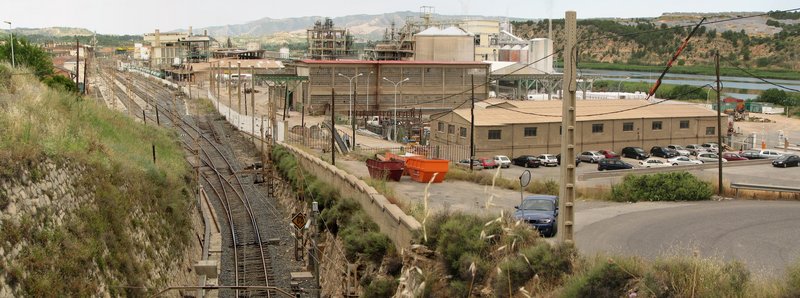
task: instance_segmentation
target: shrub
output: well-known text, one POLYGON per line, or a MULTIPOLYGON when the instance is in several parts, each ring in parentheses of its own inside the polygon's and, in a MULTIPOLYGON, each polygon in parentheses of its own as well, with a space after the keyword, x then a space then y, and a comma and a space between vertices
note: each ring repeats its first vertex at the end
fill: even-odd
POLYGON ((687 172, 672 172, 670 173, 661 173, 646 175, 626 175, 621 183, 612 187, 612 200, 621 202, 654 201, 688 201, 709 200, 712 194, 710 183, 700 180, 687 172))
POLYGON ((744 297, 750 274, 742 263, 736 262, 722 264, 705 259, 683 257, 656 261, 644 279, 645 286, 658 297, 687 297, 691 296, 702 297, 716 296, 725 297, 744 297))
POLYGON ((372 281, 364 290, 362 297, 373 298, 377 298, 392 297, 395 293, 397 289, 398 283, 396 280, 387 278, 377 278, 372 281))
POLYGON ((564 274, 570 274, 572 271, 572 260, 578 257, 578 252, 573 245, 563 243, 552 246, 546 242, 542 242, 537 245, 522 250, 520 253, 526 257, 533 274, 538 274, 542 281, 547 282, 558 282, 564 274))
MULTIPOLYGON (((455 214, 447 218, 438 229, 438 250, 444 259, 446 267, 451 274, 458 274, 459 268, 459 261, 463 255, 470 253, 481 256, 489 244, 487 240, 481 239, 481 233, 484 229, 484 224, 490 220, 480 218, 476 216, 460 214, 455 214)), ((497 234, 498 230, 484 232, 488 235, 497 234)))
POLYGON ((526 261, 521 256, 517 256, 506 260, 501 263, 498 268, 500 269, 499 273, 494 280, 494 292, 497 297, 505 297, 508 293, 512 292, 512 293, 522 285, 531 279, 534 275, 533 271, 526 261))
POLYGON ((786 290, 785 297, 800 297, 800 262, 794 263, 794 265, 787 269, 787 285, 786 290))
POLYGON ((616 261, 609 259, 607 262, 601 261, 596 264, 586 272, 574 276, 565 285, 562 297, 619 297, 624 293, 634 284, 634 280, 640 276, 641 266, 635 259, 620 259, 616 261))

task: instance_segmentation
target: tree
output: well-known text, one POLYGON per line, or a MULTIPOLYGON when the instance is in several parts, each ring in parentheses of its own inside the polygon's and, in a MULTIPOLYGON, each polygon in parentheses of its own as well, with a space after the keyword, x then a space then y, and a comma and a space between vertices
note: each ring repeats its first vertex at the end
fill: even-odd
POLYGON ((758 96, 757 101, 766 102, 783 105, 791 100, 785 91, 779 89, 773 88, 765 90, 758 96))
MULTIPOLYGON (((14 43, 14 58, 18 66, 24 66, 29 68, 34 72, 36 76, 42 79, 53 74, 53 68, 52 61, 47 53, 40 48, 29 43, 26 38, 15 37, 13 41, 14 43)), ((11 62, 11 41, 8 38, 3 45, 0 45, 0 60, 11 62)))

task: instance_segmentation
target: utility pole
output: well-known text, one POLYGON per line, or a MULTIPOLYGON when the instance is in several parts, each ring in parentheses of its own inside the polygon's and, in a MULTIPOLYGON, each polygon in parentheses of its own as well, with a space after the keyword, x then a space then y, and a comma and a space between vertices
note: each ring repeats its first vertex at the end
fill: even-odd
POLYGON ((336 89, 332 88, 331 93, 331 147, 332 165, 335 165, 335 90, 336 89))
POLYGON ((288 104, 289 86, 289 82, 287 80, 284 85, 285 85, 283 105, 284 106, 283 111, 283 115, 282 120, 285 121, 287 117, 288 111, 289 113, 288 104))
POLYGON ((84 60, 85 60, 84 71, 84 81, 83 79, 84 85, 83 94, 86 95, 88 87, 87 81, 88 77, 88 62, 89 62, 88 58, 88 54, 86 54, 84 60))
POLYGON ((229 60, 228 67, 228 77, 226 86, 228 90, 228 97, 229 101, 228 110, 228 120, 231 121, 232 98, 231 87, 231 83, 232 65, 230 61, 229 60))
POLYGON ((566 41, 564 51, 564 68, 562 84, 563 91, 562 108, 562 119, 561 154, 563 162, 561 166, 561 178, 559 200, 558 233, 558 241, 564 243, 574 243, 573 235, 575 186, 575 164, 571 161, 575 156, 576 98, 576 59, 577 52, 575 47, 577 39, 576 16, 576 11, 566 11, 565 16, 565 29, 566 41))
POLYGON ((253 141, 253 137, 252 137, 255 133, 255 109, 255 103, 254 105, 255 97, 255 74, 254 67, 255 66, 251 65, 251 98, 251 130, 251 142, 253 141))
POLYGON ((715 56, 715 67, 717 82, 716 80, 717 87, 716 91, 717 95, 717 130, 718 152, 718 195, 721 196, 723 195, 723 175, 722 156, 723 146, 722 142, 722 138, 721 113, 721 85, 719 63, 719 51, 716 51, 715 56))
POLYGON ((239 127, 240 123, 239 119, 240 117, 239 116, 241 112, 241 104, 242 106, 241 97, 241 62, 237 62, 238 75, 237 78, 237 97, 238 101, 237 112, 237 128, 239 127))
POLYGON ((475 100, 474 87, 475 89, 474 82, 474 74, 472 74, 471 77, 472 92, 471 93, 471 109, 470 132, 470 152, 469 156, 470 158, 469 163, 470 171, 473 171, 473 162, 475 149, 474 146, 474 121, 475 123, 474 114, 474 108, 475 100))
POLYGON ((79 45, 79 41, 77 37, 76 38, 76 69, 75 73, 76 77, 75 79, 76 87, 79 87, 79 73, 80 75, 79 66, 80 56, 79 45))
POLYGON ((9 25, 9 29, 11 46, 11 52, 12 64, 12 68, 16 68, 15 60, 14 47, 14 41, 12 27, 12 23, 9 21, 4 21, 5 23, 9 25))

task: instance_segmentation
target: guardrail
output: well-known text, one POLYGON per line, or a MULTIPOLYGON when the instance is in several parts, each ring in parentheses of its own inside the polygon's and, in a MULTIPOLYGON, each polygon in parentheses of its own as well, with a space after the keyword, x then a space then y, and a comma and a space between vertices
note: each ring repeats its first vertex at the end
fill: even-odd
MULTIPOLYGON (((624 170, 602 171, 587 173, 578 176, 578 180, 585 180, 601 178, 610 178, 622 176, 629 174, 635 174, 639 175, 665 172, 688 171, 710 169, 714 169, 718 167, 717 163, 705 163, 698 165, 683 165, 667 167, 647 168, 639 168, 624 170)), ((770 164, 773 160, 765 159, 756 159, 758 160, 734 161, 723 163, 723 168, 766 164, 770 164)))
POLYGON ((795 187, 779 186, 768 185, 760 184, 738 183, 731 183, 730 187, 735 190, 734 198, 738 198, 739 189, 745 189, 765 191, 771 191, 781 193, 800 193, 800 188, 795 187))

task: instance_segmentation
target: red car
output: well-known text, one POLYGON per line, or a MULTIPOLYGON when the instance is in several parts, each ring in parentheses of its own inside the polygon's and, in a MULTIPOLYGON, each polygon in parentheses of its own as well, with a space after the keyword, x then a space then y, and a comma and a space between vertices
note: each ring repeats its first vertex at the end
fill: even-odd
POLYGON ((598 153, 602 154, 605 158, 610 159, 614 158, 618 158, 620 157, 618 154, 611 150, 599 150, 598 153))
POLYGON ((478 160, 485 169, 496 168, 498 167, 498 165, 493 159, 487 158, 478 158, 478 160))
POLYGON ((745 160, 749 160, 748 158, 740 156, 739 154, 732 152, 724 152, 722 155, 723 158, 729 161, 736 161, 745 160))

